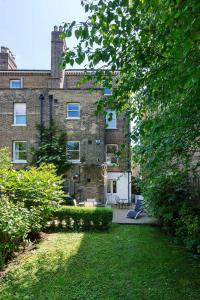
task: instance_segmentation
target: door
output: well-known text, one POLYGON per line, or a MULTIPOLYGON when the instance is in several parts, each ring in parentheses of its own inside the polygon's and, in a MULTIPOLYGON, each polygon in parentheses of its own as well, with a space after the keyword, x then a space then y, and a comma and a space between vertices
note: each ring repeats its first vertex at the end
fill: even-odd
POLYGON ((116 201, 115 202, 115 197, 117 194, 117 180, 113 180, 109 179, 107 181, 107 200, 108 198, 111 202, 115 203, 116 201))

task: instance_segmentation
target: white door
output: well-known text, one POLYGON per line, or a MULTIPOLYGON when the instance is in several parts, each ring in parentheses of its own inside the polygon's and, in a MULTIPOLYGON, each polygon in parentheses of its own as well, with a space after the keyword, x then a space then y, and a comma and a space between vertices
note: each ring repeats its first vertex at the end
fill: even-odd
POLYGON ((117 180, 113 179, 108 179, 107 182, 107 199, 112 200, 110 201, 114 203, 115 201, 115 197, 117 194, 117 180))

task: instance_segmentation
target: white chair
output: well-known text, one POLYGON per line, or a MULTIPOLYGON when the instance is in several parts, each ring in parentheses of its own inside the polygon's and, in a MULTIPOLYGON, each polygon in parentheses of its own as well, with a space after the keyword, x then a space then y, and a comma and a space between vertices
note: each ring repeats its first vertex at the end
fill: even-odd
POLYGON ((111 195, 107 195, 106 199, 107 198, 106 200, 105 207, 111 207, 113 205, 117 204, 116 197, 115 195, 109 194, 111 195))

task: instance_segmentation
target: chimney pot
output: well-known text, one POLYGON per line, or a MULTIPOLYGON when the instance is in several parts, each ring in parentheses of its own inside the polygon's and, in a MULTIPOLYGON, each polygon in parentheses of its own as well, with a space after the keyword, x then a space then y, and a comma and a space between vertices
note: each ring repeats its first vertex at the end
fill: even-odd
POLYGON ((59 31, 62 32, 63 31, 63 27, 61 26, 59 26, 59 31))
POLYGON ((54 27, 54 31, 58 31, 58 26, 55 25, 54 27))

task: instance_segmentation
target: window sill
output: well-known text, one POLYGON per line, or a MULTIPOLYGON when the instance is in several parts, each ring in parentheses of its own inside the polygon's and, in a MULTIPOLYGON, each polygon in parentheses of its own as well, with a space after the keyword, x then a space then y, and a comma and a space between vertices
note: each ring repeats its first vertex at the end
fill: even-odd
POLYGON ((107 130, 117 130, 119 128, 104 128, 107 130))
POLYGON ((68 117, 65 119, 70 120, 80 120, 80 117, 68 117))
POLYGON ((16 127, 14 126, 18 127, 22 127, 20 126, 25 127, 28 125, 26 124, 13 124, 10 126, 16 127))
POLYGON ((13 160, 15 161, 11 161, 11 163, 22 164, 24 164, 29 163, 25 160, 13 160))
POLYGON ((80 160, 69 160, 69 162, 73 164, 77 164, 81 163, 80 160))

